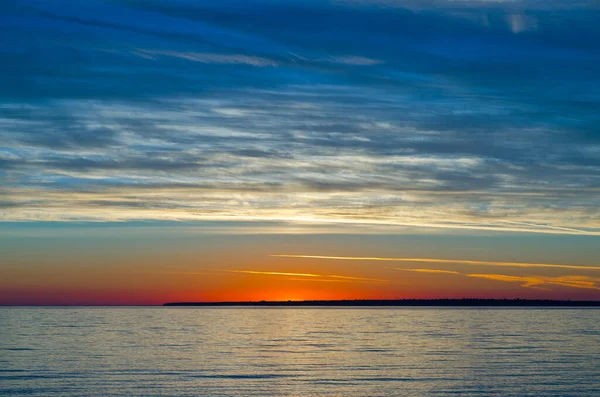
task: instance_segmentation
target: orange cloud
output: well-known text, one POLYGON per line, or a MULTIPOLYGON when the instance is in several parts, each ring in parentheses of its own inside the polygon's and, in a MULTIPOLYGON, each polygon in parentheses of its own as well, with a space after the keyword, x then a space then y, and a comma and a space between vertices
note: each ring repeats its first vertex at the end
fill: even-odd
POLYGON ((600 290, 600 288, 596 284, 600 282, 600 278, 594 278, 583 276, 562 276, 556 277, 534 276, 512 276, 493 274, 467 274, 466 277, 475 277, 501 281, 522 283, 521 287, 535 287, 541 285, 556 285, 565 287, 600 290))
POLYGON ((539 277, 522 276, 515 276, 496 274, 464 274, 464 276, 469 277, 482 278, 491 280, 508 282, 521 283, 521 287, 529 288, 546 289, 538 286, 545 284, 543 279, 539 277))
POLYGON ((349 276, 333 275, 329 275, 306 273, 293 273, 283 272, 263 271, 241 270, 210 269, 217 272, 237 273, 257 275, 278 276, 308 277, 309 278, 337 279, 339 279, 350 281, 359 281, 382 282, 389 282, 390 280, 371 278, 353 277, 349 276))
POLYGON ((561 277, 545 278, 545 283, 559 285, 568 287, 579 288, 593 289, 600 290, 597 284, 600 284, 600 278, 596 278, 581 276, 559 276, 561 277))
POLYGON ((589 277, 585 276, 560 276, 556 277, 536 276, 517 276, 498 274, 467 274, 453 271, 434 269, 401 269, 389 268, 396 270, 416 272, 427 273, 436 273, 457 275, 461 275, 467 277, 488 279, 490 280, 516 283, 520 283, 522 287, 549 290, 541 286, 545 285, 556 285, 565 287, 585 289, 591 289, 600 290, 600 278, 589 277))
POLYGON ((462 273, 454 271, 445 270, 433 269, 422 268, 410 269, 398 269, 392 268, 390 269, 408 271, 412 272, 429 273, 436 273, 449 274, 462 275, 462 273))

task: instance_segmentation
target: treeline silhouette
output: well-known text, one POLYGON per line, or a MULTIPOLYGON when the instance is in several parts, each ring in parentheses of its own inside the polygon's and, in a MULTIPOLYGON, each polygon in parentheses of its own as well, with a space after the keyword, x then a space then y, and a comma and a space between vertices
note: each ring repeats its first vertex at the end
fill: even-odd
POLYGON ((297 307, 319 307, 323 306, 344 307, 391 307, 395 306, 400 307, 421 307, 425 306, 440 307, 600 307, 600 301, 545 300, 525 299, 488 299, 467 298, 463 299, 413 299, 391 300, 315 300, 293 301, 253 301, 231 302, 174 302, 166 303, 162 306, 252 306, 297 307))

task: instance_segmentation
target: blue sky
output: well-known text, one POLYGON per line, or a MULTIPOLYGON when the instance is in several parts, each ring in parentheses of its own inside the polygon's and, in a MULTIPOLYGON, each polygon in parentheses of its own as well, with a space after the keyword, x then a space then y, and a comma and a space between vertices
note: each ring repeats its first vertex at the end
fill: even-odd
POLYGON ((599 257, 600 204, 600 5, 597 1, 407 0, 260 1, 124 0, 99 1, 15 0, 0 3, 0 304, 150 304, 186 300, 252 300, 467 297, 577 299, 600 299, 599 257))
POLYGON ((450 230, 495 230, 597 235, 600 231, 600 78, 600 8, 596 2, 539 1, 216 1, 97 1, 75 2, 18 0, 2 2, 0 64, 0 219, 7 221, 242 221, 331 225, 342 228, 367 225, 393 232, 408 227, 450 230))

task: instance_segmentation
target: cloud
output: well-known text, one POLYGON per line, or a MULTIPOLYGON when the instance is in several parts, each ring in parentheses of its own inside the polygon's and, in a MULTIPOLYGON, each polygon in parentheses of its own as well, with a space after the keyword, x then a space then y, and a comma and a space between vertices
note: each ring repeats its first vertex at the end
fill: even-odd
POLYGON ((364 66, 368 66, 375 65, 383 63, 382 61, 368 58, 360 56, 340 56, 332 58, 332 62, 349 65, 364 66))
POLYGON ((57 1, 22 1, 5 7, 2 22, 7 34, 18 39, 0 44, 3 60, 0 82, 0 173, 3 201, 0 219, 7 221, 228 220, 264 221, 288 225, 331 225, 330 230, 413 230, 594 235, 600 234, 600 141, 598 133, 600 99, 595 71, 600 69, 598 7, 577 2, 446 2, 406 1, 370 3, 267 2, 250 9, 219 2, 201 5, 186 1, 98 2, 64 8, 57 1))
MULTIPOLYGON (((600 290, 600 277, 593 277, 577 275, 568 275, 551 277, 538 275, 529 275, 521 276, 496 274, 463 273, 454 271, 439 269, 422 268, 406 269, 399 268, 393 270, 432 274, 458 275, 466 277, 483 279, 513 283, 518 283, 525 288, 548 289, 549 286, 557 286, 571 288, 600 290)), ((175 272, 171 274, 199 275, 216 274, 220 272, 249 274, 258 275, 293 276, 288 280, 302 281, 308 278, 312 281, 335 282, 352 282, 356 281, 377 282, 389 282, 390 280, 330 275, 323 275, 308 273, 296 273, 274 272, 235 270, 211 269, 211 272, 175 272)))
POLYGON ((245 64, 258 67, 273 66, 277 66, 277 63, 269 59, 253 56, 249 56, 241 54, 224 54, 208 53, 186 52, 165 51, 145 49, 136 49, 133 53, 144 58, 156 59, 155 56, 167 56, 201 63, 224 64, 245 64))
POLYGON ((511 14, 506 17, 508 23, 512 32, 515 33, 520 33, 526 31, 535 29, 538 27, 537 20, 533 17, 523 14, 511 14))
MULTIPOLYGON (((374 257, 356 257, 334 256, 300 255, 288 254, 274 254, 269 256, 278 257, 309 259, 347 260, 358 261, 381 261, 404 262, 440 263, 447 264, 459 264, 464 265, 487 266, 508 267, 529 268, 549 268, 566 269, 589 270, 600 270, 600 266, 573 265, 561 264, 528 263, 512 262, 477 261, 472 260, 421 258, 396 258, 374 257)), ((408 270, 400 268, 396 270, 408 270)), ((416 269, 407 269, 411 271, 416 269)))
POLYGON ((447 274, 452 274, 459 275, 463 274, 455 271, 454 271, 435 269, 420 268, 416 269, 394 269, 397 270, 401 270, 413 272, 424 273, 430 273, 447 274))
POLYGON ((533 276, 513 276, 498 274, 466 274, 467 277, 482 278, 492 280, 516 283, 520 283, 522 287, 529 288, 541 288, 545 285, 584 289, 591 289, 600 290, 600 278, 596 278, 583 276, 565 276, 555 277, 533 276))
MULTIPOLYGON (((578 275, 570 275, 556 276, 552 277, 539 275, 516 275, 473 273, 464 273, 442 269, 420 268, 390 268, 390 269, 410 272, 431 274, 453 275, 512 283, 518 283, 521 287, 538 289, 549 290, 554 286, 570 288, 600 290, 600 277, 594 277, 578 275)), ((225 273, 237 273, 241 274, 288 277, 288 280, 299 281, 342 282, 390 282, 391 280, 384 279, 355 277, 335 275, 327 275, 308 273, 295 273, 264 271, 242 270, 210 269, 210 273, 204 272, 176 272, 176 274, 199 275, 225 273)))
POLYGON ((255 275, 278 276, 289 276, 305 278, 337 279, 349 281, 357 281, 380 282, 389 282, 390 280, 381 279, 373 278, 367 278, 346 276, 336 275, 327 275, 307 273, 294 273, 282 272, 264 271, 242 270, 235 270, 213 269, 214 271, 232 273, 237 273, 255 275))
POLYGON ((362 278, 335 276, 330 275, 322 276, 314 274, 296 273, 268 272, 249 271, 221 270, 215 270, 211 272, 199 272, 179 271, 163 273, 161 274, 190 275, 215 275, 223 272, 232 273, 238 273, 256 275, 292 276, 285 279, 291 281, 314 282, 344 283, 367 282, 387 282, 390 280, 362 278))
POLYGON ((476 278, 513 283, 519 283, 521 287, 549 290, 551 286, 556 286, 583 289, 591 289, 600 290, 600 278, 596 277, 580 276, 565 276, 551 277, 535 275, 536 276, 529 275, 521 276, 498 274, 471 274, 445 270, 435 269, 409 269, 397 268, 396 270, 424 273, 459 275, 466 277, 476 278))

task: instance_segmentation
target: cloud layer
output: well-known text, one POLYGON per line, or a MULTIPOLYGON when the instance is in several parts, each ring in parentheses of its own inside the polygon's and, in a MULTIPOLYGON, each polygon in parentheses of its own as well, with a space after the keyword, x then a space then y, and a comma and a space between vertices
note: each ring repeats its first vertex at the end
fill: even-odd
POLYGON ((298 2, 260 1, 250 9, 240 2, 138 1, 91 1, 64 7, 62 2, 25 0, 5 3, 0 21, 8 38, 0 43, 0 219, 8 221, 57 220, 118 221, 140 219, 317 222, 579 234, 600 233, 600 83, 596 74, 600 67, 600 10, 592 3, 515 1, 407 2, 380 1, 298 2))

